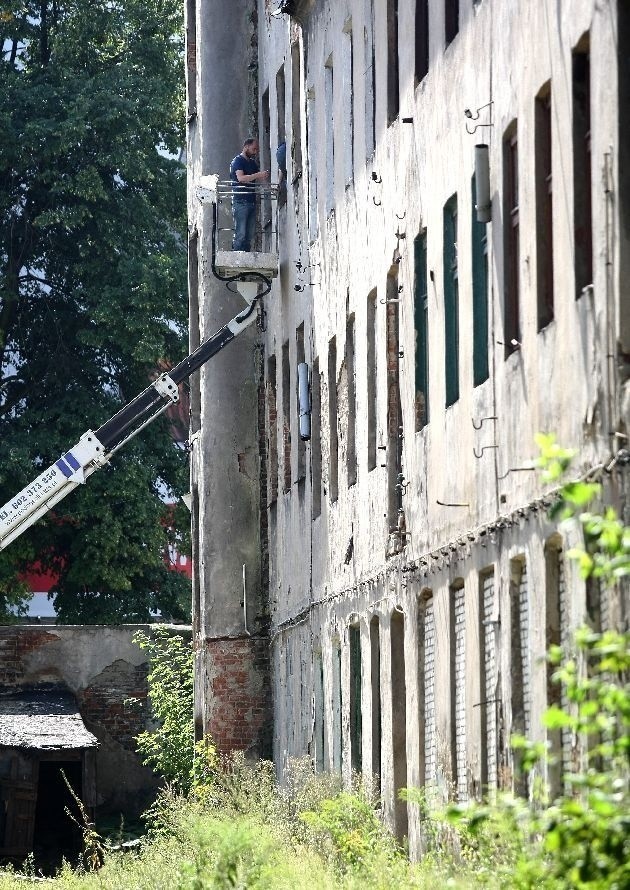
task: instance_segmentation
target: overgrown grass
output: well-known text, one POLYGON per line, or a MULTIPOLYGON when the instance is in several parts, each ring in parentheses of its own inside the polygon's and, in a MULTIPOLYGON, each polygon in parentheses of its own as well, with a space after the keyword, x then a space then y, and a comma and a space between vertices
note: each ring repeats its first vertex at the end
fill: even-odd
MULTIPOLYGON (((497 883, 476 882, 473 867, 450 856, 428 856, 422 865, 411 865, 391 834, 382 825, 369 792, 358 787, 351 793, 342 791, 337 775, 314 775, 307 761, 296 761, 284 786, 276 785, 272 763, 262 762, 251 765, 237 755, 217 768, 213 780, 186 797, 169 788, 162 793, 148 815, 148 830, 141 848, 133 852, 106 852, 104 866, 93 874, 64 866, 58 876, 43 883, 54 890, 74 890, 78 888, 106 890, 196 890, 204 888, 253 888, 260 890, 314 890, 333 888, 344 890, 382 890, 386 888, 499 887, 497 883)), ((0 870, 0 889, 16 890, 35 877, 27 868, 20 873, 0 870)))

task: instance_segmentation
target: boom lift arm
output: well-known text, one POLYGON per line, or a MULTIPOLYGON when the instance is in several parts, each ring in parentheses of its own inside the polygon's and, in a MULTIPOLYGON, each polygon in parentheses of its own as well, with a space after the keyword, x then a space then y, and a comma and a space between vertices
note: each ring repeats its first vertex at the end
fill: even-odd
POLYGON ((257 318, 256 305, 263 293, 256 295, 257 283, 243 282, 243 292, 249 285, 248 306, 203 343, 190 355, 184 359, 167 374, 163 374, 94 432, 90 430, 84 433, 75 445, 27 486, 0 508, 0 551, 7 546, 93 473, 108 463, 113 454, 165 411, 173 403, 179 401, 178 384, 184 381, 233 340, 257 318))

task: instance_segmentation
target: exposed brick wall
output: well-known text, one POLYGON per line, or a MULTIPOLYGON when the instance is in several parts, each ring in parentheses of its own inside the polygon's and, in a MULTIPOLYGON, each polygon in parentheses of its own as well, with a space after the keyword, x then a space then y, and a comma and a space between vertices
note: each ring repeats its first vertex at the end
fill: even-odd
POLYGON ((57 640, 56 635, 38 627, 20 627, 11 626, 0 628, 0 687, 13 687, 24 682, 26 667, 25 660, 28 655, 40 647, 57 640))
POLYGON ((268 641, 267 637, 247 637, 235 639, 206 640, 207 669, 207 685, 206 696, 209 712, 206 716, 206 727, 217 748, 224 753, 240 749, 255 757, 270 757, 272 736, 271 695, 269 676, 268 641))
POLYGON ((98 725, 105 729, 116 741, 128 750, 135 751, 137 746, 133 738, 146 729, 149 716, 147 676, 147 664, 135 666, 119 659, 99 674, 90 685, 78 693, 77 697, 80 711, 85 720, 98 725))

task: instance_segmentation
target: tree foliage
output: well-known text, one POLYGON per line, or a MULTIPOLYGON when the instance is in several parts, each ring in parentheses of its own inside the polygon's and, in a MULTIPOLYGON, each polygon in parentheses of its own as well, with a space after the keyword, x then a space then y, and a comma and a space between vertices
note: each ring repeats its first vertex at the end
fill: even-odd
MULTIPOLYGON (((175 158, 183 139, 181 4, 176 0, 8 0, 0 14, 3 49, 0 70, 0 504, 75 443, 87 428, 95 429, 145 386, 159 361, 178 361, 185 353, 185 169, 175 158)), ((163 558, 167 537, 161 493, 169 489, 176 497, 188 488, 185 458, 171 442, 166 419, 126 447, 115 460, 0 556, 0 609, 21 593, 16 574, 35 557, 61 571, 55 603, 63 621, 145 620, 155 608, 179 618, 186 614, 188 581, 167 571, 163 558)), ((180 515, 177 525, 183 529, 188 521, 180 515)))

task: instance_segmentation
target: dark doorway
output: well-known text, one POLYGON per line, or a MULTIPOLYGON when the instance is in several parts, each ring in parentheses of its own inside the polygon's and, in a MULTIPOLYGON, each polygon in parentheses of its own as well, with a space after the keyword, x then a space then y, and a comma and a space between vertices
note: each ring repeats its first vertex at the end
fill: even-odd
POLYGON ((75 862, 82 850, 82 837, 81 830, 65 811, 66 807, 75 819, 81 823, 81 817, 78 805, 64 780, 64 775, 79 800, 82 794, 82 769, 80 760, 74 761, 41 761, 39 767, 39 775, 35 816, 34 843, 34 856, 38 867, 48 873, 59 867, 63 857, 71 862, 75 862))

